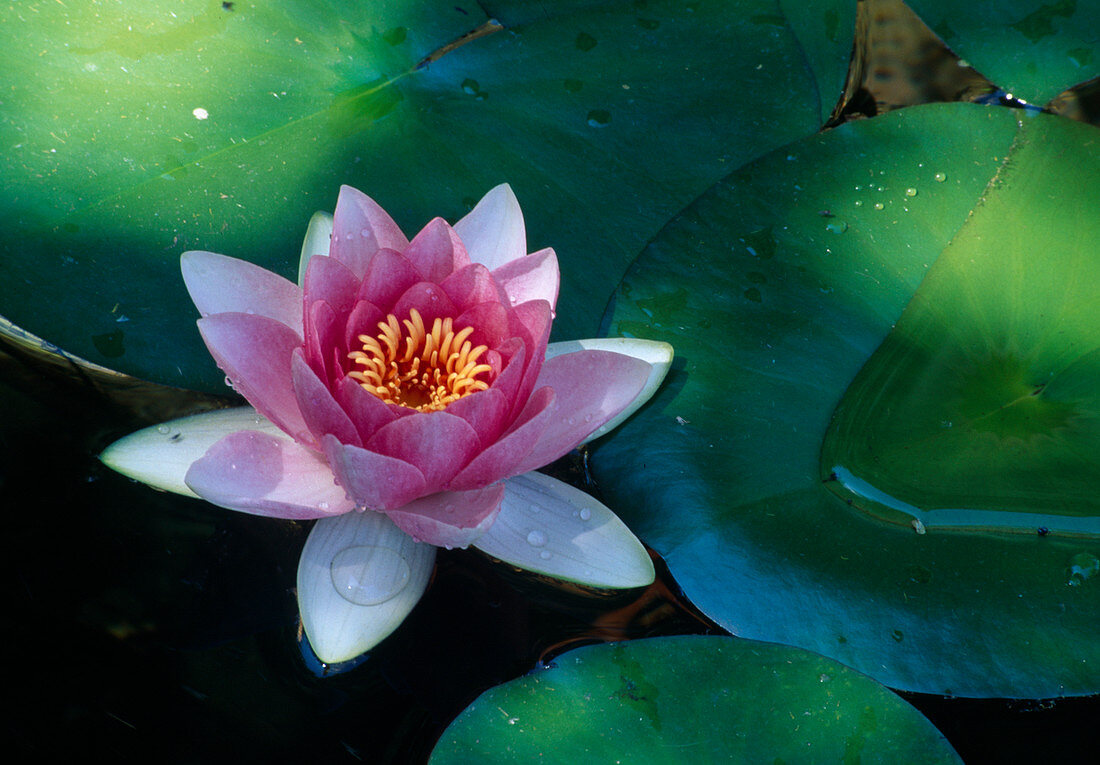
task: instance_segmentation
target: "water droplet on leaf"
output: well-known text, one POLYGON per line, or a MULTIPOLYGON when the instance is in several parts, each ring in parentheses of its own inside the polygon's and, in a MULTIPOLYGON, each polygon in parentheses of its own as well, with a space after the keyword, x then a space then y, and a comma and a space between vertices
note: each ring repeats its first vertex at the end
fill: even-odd
POLYGON ((597 44, 597 40, 592 36, 584 32, 580 32, 575 39, 575 46, 578 50, 585 51, 592 50, 597 44))
POLYGON ((589 112, 587 116, 587 124, 591 127, 599 128, 607 126, 611 120, 611 115, 609 111, 601 109, 594 109, 589 112))
POLYGON ((1100 560, 1096 556, 1089 553, 1079 553, 1070 558, 1069 581, 1066 583, 1072 586, 1079 586, 1098 573, 1100 573, 1100 560))

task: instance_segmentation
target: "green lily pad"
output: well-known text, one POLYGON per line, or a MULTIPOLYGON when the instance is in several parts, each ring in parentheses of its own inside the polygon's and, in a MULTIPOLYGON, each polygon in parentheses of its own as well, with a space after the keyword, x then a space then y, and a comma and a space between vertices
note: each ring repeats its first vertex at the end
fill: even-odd
POLYGON ((921 19, 955 52, 999 87, 1031 103, 1043 105, 1068 88, 1100 76, 1100 4, 1086 0, 978 0, 967 4, 962 13, 958 4, 943 0, 910 0, 909 4, 921 19))
POLYGON ((0 9, 0 39, 5 50, 0 166, 6 197, 0 216, 0 312, 19 327, 92 363, 176 386, 225 390, 192 323, 196 316, 179 276, 178 256, 186 249, 205 249, 248 259, 292 277, 302 236, 314 210, 332 210, 340 183, 352 184, 376 198, 410 234, 437 214, 456 220, 491 186, 510 181, 525 209, 530 247, 555 246, 564 272, 556 333, 563 337, 592 335, 608 297, 632 258, 669 218, 736 165, 819 128, 842 92, 854 25, 854 4, 836 0, 778 13, 772 0, 728 2, 483 3, 332 0, 226 4, 204 0, 150 0, 137 9, 75 3, 9 4, 0 9))
POLYGON ((1100 578, 1093 574, 1100 550, 1095 494, 1100 468, 1097 349, 1100 345, 1100 134, 1095 128, 1046 115, 1030 118, 1018 111, 956 104, 910 108, 797 142, 739 170, 702 197, 643 253, 622 286, 609 316, 611 332, 669 341, 681 362, 651 404, 598 447, 592 462, 609 505, 665 558, 688 597, 710 617, 737 635, 799 646, 831 656, 897 689, 971 696, 1048 697, 1100 691, 1100 578))
POLYGON ((484 692, 447 728, 432 755, 431 763, 629 762, 634 763, 760 762, 856 762, 957 763, 961 761, 943 737, 920 713, 877 683, 830 660, 798 649, 716 636, 680 636, 589 646, 564 653, 549 667, 484 692))

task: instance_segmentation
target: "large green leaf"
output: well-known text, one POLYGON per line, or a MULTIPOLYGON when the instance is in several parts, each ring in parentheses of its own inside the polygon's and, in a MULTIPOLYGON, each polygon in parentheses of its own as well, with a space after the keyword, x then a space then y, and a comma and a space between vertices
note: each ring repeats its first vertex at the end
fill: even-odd
POLYGON ((1037 697, 1100 691, 1100 566, 1096 500, 1100 469, 1097 349, 1100 339, 1100 133, 1090 126, 1015 111, 958 104, 918 107, 850 125, 790 145, 734 173, 691 207, 646 250, 622 286, 611 317, 611 332, 669 340, 682 361, 658 397, 597 450, 593 463, 610 503, 641 537, 660 551, 693 603, 735 634, 805 647, 840 660, 895 688, 948 694, 1037 697))
POLYGON ((628 762, 632 763, 771 762, 839 763, 850 762, 961 763, 940 733, 918 712, 882 686, 830 660, 801 650, 723 637, 682 636, 589 646, 560 655, 551 667, 491 689, 480 696, 447 728, 431 757, 433 765, 452 763, 531 763, 628 762))
POLYGON ((333 208, 339 183, 353 184, 376 198, 411 233, 437 214, 454 220, 494 184, 510 181, 526 211, 530 247, 555 246, 564 270, 558 335, 589 335, 627 264, 665 221, 734 166, 819 127, 842 91, 854 23, 854 3, 838 0, 780 11, 772 0, 530 3, 299 1, 256 4, 207 0, 152 0, 137 7, 86 3, 12 3, 0 8, 0 41, 5 51, 0 167, 6 197, 0 217, 0 312, 15 324, 92 362, 161 382, 216 390, 221 382, 192 324, 196 315, 178 277, 178 257, 185 249, 206 249, 246 258, 292 277, 305 226, 314 210, 333 208))
POLYGON ((1093 0, 979 0, 967 3, 964 10, 952 0, 909 0, 909 5, 953 50, 995 84, 1018 97, 1036 104, 1045 104, 1062 91, 1100 75, 1100 5, 1093 0))

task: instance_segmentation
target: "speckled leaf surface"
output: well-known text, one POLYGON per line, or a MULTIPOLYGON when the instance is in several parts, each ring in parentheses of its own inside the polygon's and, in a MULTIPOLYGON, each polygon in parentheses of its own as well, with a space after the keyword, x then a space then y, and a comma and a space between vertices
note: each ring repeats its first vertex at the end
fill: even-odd
POLYGON ((827 763, 854 762, 961 763, 957 756, 935 728, 914 709, 879 684, 828 659, 798 649, 724 637, 683 636, 589 646, 559 656, 551 666, 482 693, 445 731, 430 760, 435 765, 454 763, 531 763, 623 762, 640 763, 781 762, 827 763))

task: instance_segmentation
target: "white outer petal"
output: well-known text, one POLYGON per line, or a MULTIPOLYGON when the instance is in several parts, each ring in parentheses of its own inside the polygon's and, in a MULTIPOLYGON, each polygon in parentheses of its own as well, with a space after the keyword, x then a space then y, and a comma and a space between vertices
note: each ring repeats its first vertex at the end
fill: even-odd
POLYGON ((202 457, 211 446, 225 436, 237 431, 252 430, 288 438, 281 430, 250 406, 217 410, 170 421, 137 431, 111 444, 100 456, 101 461, 122 474, 156 488, 193 497, 198 497, 184 482, 184 477, 192 463, 202 457))
POLYGON ((674 354, 673 346, 665 342, 641 339, 615 337, 613 338, 596 338, 549 343, 546 350, 546 359, 559 355, 585 350, 599 350, 615 352, 634 357, 650 364, 651 368, 646 383, 634 401, 621 412, 587 437, 582 443, 587 443, 607 433, 623 422, 652 397, 665 377, 671 365, 674 354))
POLYGON ((622 589, 650 585, 654 580, 654 569, 649 555, 635 536, 611 510, 584 492, 544 474, 531 472, 505 480, 505 491, 500 513, 488 531, 474 542, 473 546, 502 561, 542 574, 599 588, 622 589))
POLYGON ((527 254, 525 226, 520 206, 510 186, 505 183, 495 187, 485 194, 472 211, 455 223, 454 228, 467 250, 472 262, 480 263, 491 270, 527 254))
POLYGON ((303 548, 297 574, 298 601, 303 627, 314 652, 322 662, 331 664, 350 660, 374 647, 398 627, 420 599, 427 585, 434 566, 436 548, 428 544, 416 542, 392 523, 384 514, 368 510, 350 512, 337 517, 322 519, 315 524, 303 548), (373 605, 359 605, 344 598, 333 583, 332 564, 335 557, 348 548, 357 548, 354 568, 359 578, 377 578, 384 581, 395 577, 394 563, 399 560, 408 566, 409 575, 405 587, 385 602, 373 605))
POLYGON ((333 214, 321 211, 314 213, 309 222, 301 250, 298 274, 298 284, 303 286, 305 274, 309 260, 316 254, 328 255, 333 231, 333 214))

